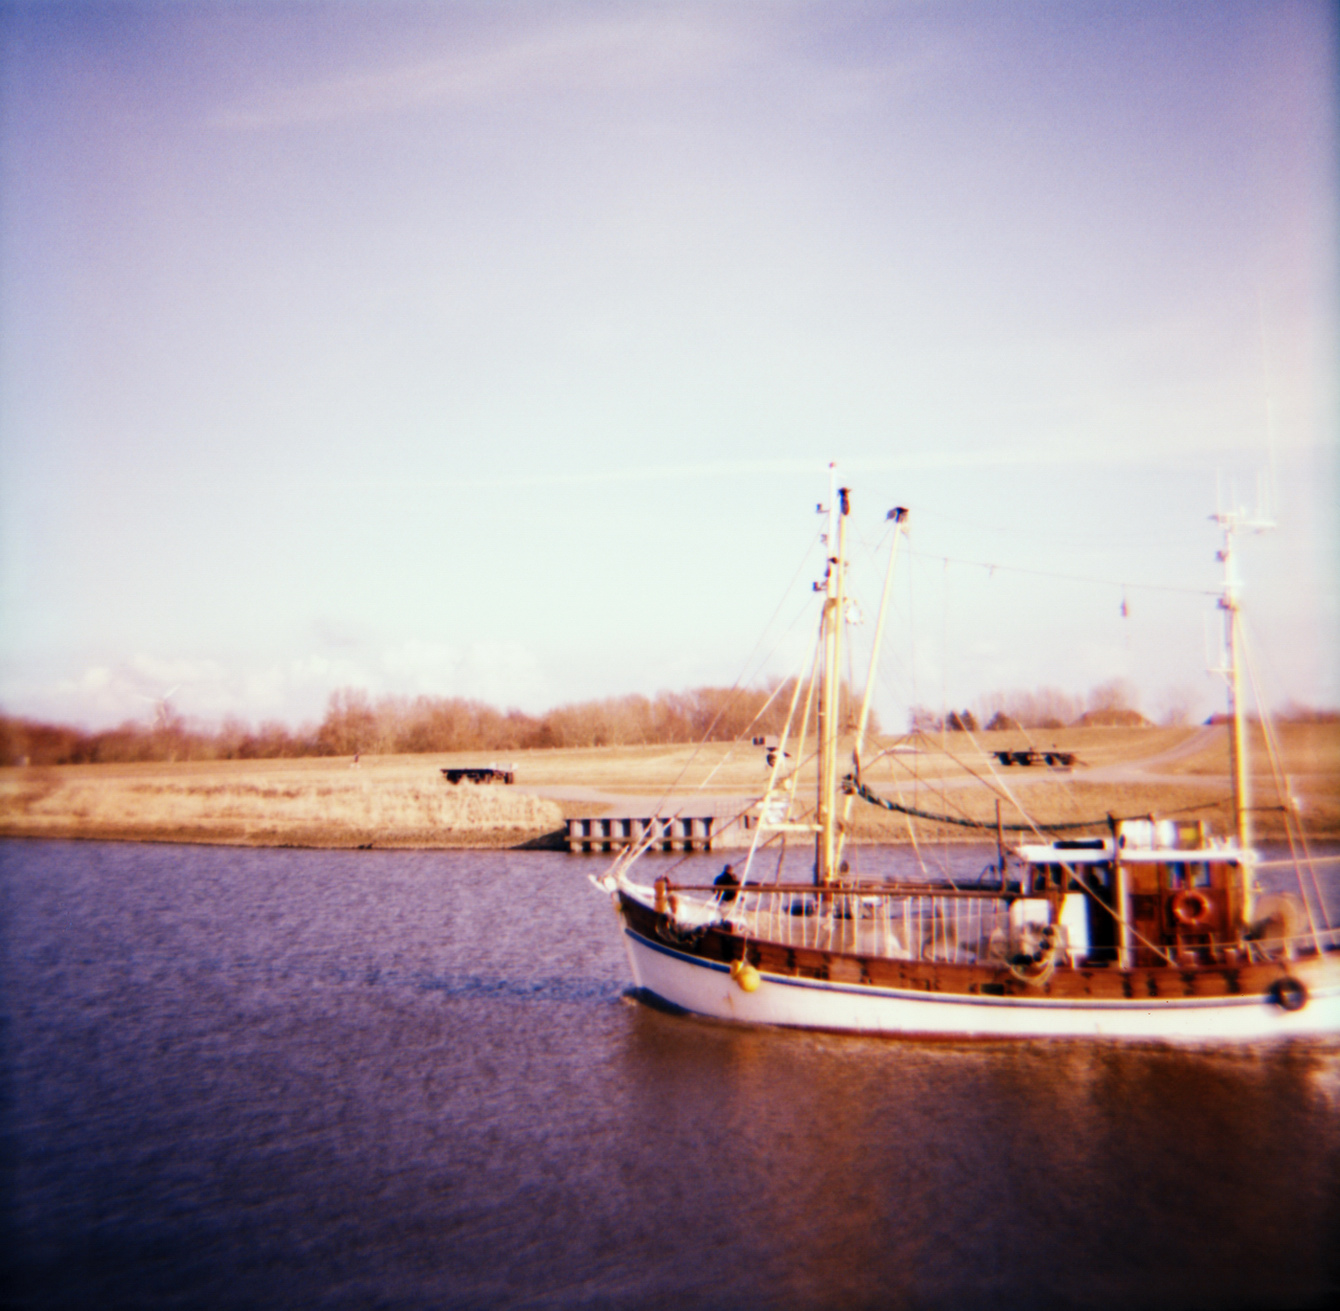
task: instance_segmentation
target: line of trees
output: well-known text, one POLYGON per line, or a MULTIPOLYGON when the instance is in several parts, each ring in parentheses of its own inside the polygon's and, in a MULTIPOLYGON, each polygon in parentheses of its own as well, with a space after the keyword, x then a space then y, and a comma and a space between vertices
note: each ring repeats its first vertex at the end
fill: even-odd
MULTIPOLYGON (((293 729, 279 722, 267 722, 254 729, 238 718, 227 718, 215 729, 192 724, 163 706, 151 726, 132 722, 98 733, 0 714, 0 765, 267 758, 452 752, 668 744, 706 740, 731 741, 746 734, 777 735, 782 730, 796 684, 775 680, 759 689, 698 688, 682 692, 662 692, 653 698, 635 694, 568 704, 536 716, 514 709, 502 711, 479 700, 422 696, 371 698, 365 691, 347 687, 332 694, 321 723, 293 729)), ((851 719, 854 699, 844 686, 841 713, 851 719)))
MULTIPOLYGON (((1056 729, 1076 724, 1095 725, 1102 724, 1132 726, 1149 723, 1139 711, 1139 694, 1132 684, 1123 679, 1114 679, 1093 688, 1086 697, 1074 696, 1053 687, 1042 687, 1031 690, 994 691, 978 699, 975 709, 952 710, 941 716, 922 706, 912 707, 909 717, 909 730, 923 732, 1013 729, 1056 729)), ((1183 714, 1176 722, 1187 722, 1183 714)))
MULTIPOLYGON (((536 716, 514 709, 503 711, 478 700, 421 696, 372 698, 364 691, 347 687, 331 694, 322 722, 293 729, 273 720, 254 728, 234 716, 215 728, 197 726, 162 705, 152 724, 130 722, 98 732, 0 714, 0 765, 235 759, 488 751, 668 744, 706 740, 731 741, 748 734, 773 737, 782 731, 795 686, 789 679, 756 689, 701 688, 649 697, 636 694, 567 704, 536 716)), ((971 707, 940 714, 915 706, 909 713, 909 730, 927 732, 1009 728, 1052 729, 1076 723, 1143 723, 1134 688, 1119 680, 1095 688, 1083 699, 1050 688, 988 694, 971 707)), ((1340 721, 1340 711, 1289 704, 1279 718, 1289 722, 1319 723, 1340 721)), ((846 686, 841 689, 841 718, 848 727, 855 717, 855 700, 846 686)), ((870 732, 879 734, 878 719, 872 715, 870 732)), ((813 709, 807 732, 815 732, 813 709)))
MULTIPOLYGON (((1140 711, 1139 691, 1127 680, 1115 679, 1094 687, 1085 697, 1071 695, 1053 687, 1042 687, 1032 690, 994 691, 978 699, 974 707, 937 713, 923 706, 913 706, 909 713, 909 732, 967 731, 1013 729, 1057 729, 1069 726, 1139 726, 1151 723, 1140 711)), ((1275 717, 1281 723, 1334 723, 1340 721, 1340 710, 1310 707, 1291 700, 1275 717)), ((1190 697, 1184 690, 1174 692, 1160 719, 1165 726, 1182 726, 1191 722, 1190 697)), ((1218 722, 1220 716, 1206 722, 1218 722)))

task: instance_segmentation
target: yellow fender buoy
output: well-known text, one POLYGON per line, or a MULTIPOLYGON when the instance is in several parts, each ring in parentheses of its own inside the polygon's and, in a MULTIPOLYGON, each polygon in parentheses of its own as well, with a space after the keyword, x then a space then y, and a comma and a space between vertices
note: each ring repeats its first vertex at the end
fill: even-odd
POLYGON ((758 970, 746 959, 741 959, 732 962, 730 966, 730 976, 745 993, 752 993, 758 989, 761 980, 758 970))

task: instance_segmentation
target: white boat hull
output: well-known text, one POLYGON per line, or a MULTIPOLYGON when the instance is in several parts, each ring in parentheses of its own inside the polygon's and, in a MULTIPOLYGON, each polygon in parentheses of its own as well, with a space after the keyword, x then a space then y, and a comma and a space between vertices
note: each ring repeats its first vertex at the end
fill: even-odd
POLYGON ((625 925, 624 938, 635 987, 650 998, 694 1014, 743 1023, 874 1034, 977 1038, 1087 1038, 1182 1043, 1239 1043, 1289 1037, 1340 1036, 1340 969, 1336 961, 1323 962, 1324 978, 1310 980, 1307 1004, 1291 1012, 1261 996, 1153 999, 1142 1001, 973 996, 906 991, 862 984, 845 984, 760 972, 758 989, 748 993, 733 980, 726 964, 697 957, 645 937, 625 925))

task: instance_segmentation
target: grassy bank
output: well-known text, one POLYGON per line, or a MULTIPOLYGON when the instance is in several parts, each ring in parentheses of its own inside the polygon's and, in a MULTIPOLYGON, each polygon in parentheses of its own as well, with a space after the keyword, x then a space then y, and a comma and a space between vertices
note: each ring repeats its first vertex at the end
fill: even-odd
POLYGON ((198 842, 264 846, 353 847, 511 847, 554 833, 562 826, 563 812, 558 803, 509 788, 450 788, 435 770, 391 760, 371 760, 352 769, 349 760, 230 762, 207 765, 80 766, 6 771, 0 782, 0 833, 17 836, 198 842))
MULTIPOLYGON (((0 769, 0 835, 344 847, 494 847, 523 845, 557 833, 565 816, 649 809, 649 800, 669 795, 691 811, 694 797, 745 798, 761 793, 769 774, 762 749, 714 744, 548 750, 515 753, 515 787, 450 786, 440 775, 442 765, 490 764, 487 753, 364 757, 355 767, 349 757, 206 762, 85 765, 0 769)), ((881 794, 926 811, 992 821, 999 794, 1004 822, 1064 823, 1114 814, 1202 817, 1222 833, 1229 827, 1227 735, 1224 730, 1087 728, 1035 734, 1031 745, 1074 751, 1080 762, 1072 772, 996 767, 988 752, 1031 744, 1021 733, 954 734, 886 752, 868 751, 865 777, 881 794)), ((1282 761, 1313 834, 1340 838, 1340 725, 1285 725, 1282 761)), ((895 815, 856 801, 851 818, 856 839, 902 842, 973 832, 895 815)), ((1256 753, 1257 828, 1263 839, 1279 834, 1281 819, 1263 751, 1256 753)), ((812 795, 812 764, 801 771, 801 796, 812 795)))

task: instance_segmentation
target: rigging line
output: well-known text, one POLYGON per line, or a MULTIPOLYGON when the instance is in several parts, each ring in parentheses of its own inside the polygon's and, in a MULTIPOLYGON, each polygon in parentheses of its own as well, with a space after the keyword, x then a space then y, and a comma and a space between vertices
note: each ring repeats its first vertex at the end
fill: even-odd
POLYGON ((1213 589, 1192 587, 1172 584, 1138 583, 1126 580, 1074 574, 985 561, 964 559, 933 552, 922 552, 909 547, 908 552, 915 557, 929 561, 942 561, 946 564, 953 563, 992 571, 997 570, 1014 573, 1108 586, 1119 589, 1166 592, 1207 597, 1217 597, 1220 593, 1213 589))
MULTIPOLYGON (((785 687, 785 682, 779 682, 746 727, 742 736, 750 735, 768 709, 785 687)), ((731 741, 727 750, 718 762, 697 786, 695 791, 701 792, 730 759, 740 739, 731 741)))
MULTIPOLYGON (((929 874, 922 854, 915 825, 910 817, 905 820, 915 859, 919 869, 924 876, 929 874)), ((880 754, 889 756, 890 763, 890 773, 896 787, 901 796, 901 787, 893 770, 894 758, 891 750, 880 754)), ((914 800, 916 797, 916 791, 914 786, 914 800)), ((899 742, 895 742, 895 747, 899 742)))
MULTIPOLYGON (((1032 818, 1004 781, 990 764, 990 754, 983 752, 970 730, 968 735, 975 749, 986 756, 990 773, 990 780, 979 774, 945 747, 940 748, 943 754, 981 784, 990 793, 1001 799, 1007 800, 1029 824, 1033 824, 1032 818)), ((966 816, 968 811, 962 807, 958 807, 960 813, 966 816)), ((1034 826, 1033 831, 1041 838, 1041 832, 1034 826)), ((947 791, 942 790, 947 805, 947 791)), ((1016 831, 1028 831, 1021 827, 1016 831)), ((919 733, 912 736, 924 736, 919 733)))
MULTIPOLYGON (((950 801, 947 791, 943 793, 943 804, 948 805, 954 804, 959 811, 960 814, 966 818, 968 813, 966 809, 950 801)), ((897 761, 897 763, 902 764, 904 769, 911 773, 915 784, 920 776, 902 761, 897 761)), ((927 813, 918 809, 906 813, 914 813, 925 818, 927 813)), ((891 761, 896 760, 896 757, 890 756, 891 761)), ((895 778, 895 786, 899 785, 895 778)))
MULTIPOLYGON (((1258 870, 1272 868, 1296 868, 1296 862, 1291 859, 1256 861, 1253 867, 1258 870)), ((1332 855, 1313 856, 1311 859, 1313 864, 1318 865, 1332 864, 1340 862, 1340 854, 1332 855)))
POLYGON ((940 654, 941 674, 941 751, 946 748, 946 726, 948 711, 947 698, 948 629, 949 599, 949 558, 943 560, 942 583, 942 625, 940 654))
MULTIPOLYGON (((948 836, 947 831, 941 833, 941 871, 947 875, 949 867, 948 836)), ((953 762, 953 756, 948 752, 946 734, 947 712, 942 710, 940 753, 953 762)), ((948 771, 940 773, 940 794, 942 807, 949 804, 948 771)), ((961 806, 955 806, 963 816, 967 817, 967 810, 961 806)), ((929 740, 923 733, 919 735, 929 744, 929 740)))
MULTIPOLYGON (((730 760, 743 737, 749 735, 774 701, 787 685, 782 681, 777 684, 763 705, 756 713, 741 735, 730 743, 727 750, 716 764, 696 787, 694 792, 701 792, 711 780, 725 765, 730 760)), ((688 798, 675 813, 676 818, 682 814, 684 806, 688 804, 688 798)), ((738 815, 731 822, 739 819, 738 815)), ((724 707, 721 714, 725 713, 724 707)))
MULTIPOLYGON (((785 767, 786 747, 790 737, 803 682, 804 664, 797 676, 786 718, 777 744, 767 788, 761 805, 760 816, 761 821, 772 799, 780 773, 785 767)), ((741 886, 747 883, 749 874, 762 830, 760 823, 750 848, 740 880, 741 886)))
MULTIPOLYGON (((855 794, 873 805, 895 812, 947 825, 984 830, 994 830, 997 826, 994 819, 981 821, 970 818, 938 814, 904 806, 880 797, 863 784, 849 776, 843 783, 849 783, 855 794)), ((1029 822, 1024 824, 1002 823, 999 827, 1006 831, 1027 833, 1031 832, 1039 836, 1044 832, 1057 832, 1096 827, 1109 827, 1110 821, 1106 815, 1098 818, 1055 824, 1029 822)))
MULTIPOLYGON (((809 722, 819 679, 818 672, 820 646, 823 639, 822 611, 813 649, 806 692, 805 705, 801 716, 796 749, 797 761, 804 759, 809 722)), ((788 780, 788 815, 795 803, 800 781, 800 767, 799 763, 788 780)))
MULTIPOLYGON (((942 753, 949 757, 947 747, 948 717, 947 689, 949 654, 948 638, 950 601, 950 560, 946 558, 943 565, 942 602, 941 679, 941 722, 940 745, 942 753)), ((948 870, 948 831, 942 831, 942 867, 948 870)), ((941 774, 941 805, 947 804, 948 788, 947 775, 941 774)))
MULTIPOLYGON (((745 674, 764 642, 767 632, 775 622, 809 560, 809 555, 821 536, 816 533, 804 552, 799 566, 783 594, 761 637, 745 662, 744 668, 734 684, 729 690, 727 701, 719 710, 679 773, 662 796, 661 805, 665 802, 683 779, 713 731, 733 702, 745 679, 745 674)), ((782 640, 799 621, 804 612, 803 607, 784 632, 780 635, 769 654, 774 653, 782 640)))
MULTIPOLYGON (((797 605, 796 612, 785 628, 781 631, 773 645, 761 659, 757 667, 752 674, 742 674, 736 686, 748 686, 761 675, 767 664, 776 654, 785 639, 797 628, 810 612, 810 598, 806 597, 797 605)), ((762 644, 760 641, 753 654, 756 654, 762 644)), ((750 667, 746 664, 746 670, 750 667)))
POLYGON ((884 550, 884 543, 894 522, 886 518, 881 521, 881 530, 872 545, 866 535, 858 530, 854 533, 856 542, 865 552, 869 558, 867 562, 877 566, 879 553, 884 550))
MULTIPOLYGON (((908 817, 906 822, 918 867, 922 874, 929 877, 929 871, 923 854, 913 818, 908 817)), ((912 775, 914 804, 919 798, 919 772, 912 768, 889 752, 890 765, 895 787, 901 796, 901 786, 893 768, 895 763, 900 764, 912 775)), ((919 736, 919 734, 909 734, 905 740, 919 736)))
MULTIPOLYGON (((1009 801, 1024 818, 1031 824, 1032 820, 1027 810, 1012 792, 1009 786, 990 763, 991 756, 983 750, 970 730, 965 730, 973 747, 986 758, 991 780, 999 790, 998 795, 1009 801)), ((991 791, 995 790, 985 778, 977 773, 963 761, 944 749, 944 753, 952 761, 984 785, 991 791)))
MULTIPOLYGON (((1044 534, 1016 524, 1006 525, 994 524, 977 519, 968 519, 919 506, 917 512, 919 519, 926 519, 1042 544, 1050 549, 1055 547, 1056 533, 1044 534)), ((1147 534, 1134 533, 1128 536, 1123 534, 1103 533, 1102 540, 1105 545, 1128 543, 1135 544, 1147 542, 1147 534)))
MULTIPOLYGON (((1075 879, 1083 890, 1089 894, 1092 903, 1098 904, 1116 923, 1120 928, 1125 928, 1141 944, 1166 960, 1169 965, 1176 965, 1171 952, 1166 948, 1155 943, 1144 935, 1134 923, 1126 919, 1123 913, 1107 903, 1086 881, 1086 876, 1078 872, 1081 866, 1058 861, 1067 872, 1067 876, 1075 879)), ((1068 889, 1062 888, 1061 910, 1064 906, 1064 897, 1068 889)))
MULTIPOLYGON (((783 781, 783 790, 790 783, 790 794, 788 802, 788 808, 794 804, 795 792, 796 789, 793 780, 798 780, 802 770, 814 761, 817 755, 817 752, 807 757, 799 758, 793 772, 783 781)), ((721 830, 723 832, 727 831, 742 818, 754 803, 752 800, 745 805, 744 809, 737 812, 731 816, 721 830)), ((689 852, 682 856, 680 860, 671 866, 667 874, 672 873, 692 857, 695 853, 689 852)), ((770 702, 781 691, 785 684, 783 683, 775 690, 769 700, 770 702)), ((784 742, 779 743, 779 765, 783 757, 781 753, 784 752, 784 742)), ((725 759, 717 765, 718 770, 724 762, 728 759, 731 753, 727 752, 725 759)), ((746 728, 744 735, 748 735, 749 730, 757 720, 757 715, 754 722, 746 728)), ((802 812, 801 819, 803 820, 805 815, 812 813, 812 809, 802 812)), ((817 658, 817 648, 811 660, 811 667, 817 658)), ((803 750, 803 746, 798 745, 797 749, 798 757, 803 750)), ((680 810, 675 812, 673 817, 677 817, 682 811, 683 807, 681 806, 680 810)), ((741 886, 745 884, 746 878, 741 878, 741 886)), ((708 776, 709 780, 716 771, 715 769, 708 776)), ((706 779, 704 783, 699 785, 699 791, 705 785, 706 779)), ((732 741, 731 745, 732 749, 737 743, 732 741)), ((649 828, 649 832, 654 832, 654 828, 649 828)), ((803 743, 803 734, 799 740, 803 743)), ((811 678, 810 683, 812 689, 813 683, 811 678)), ((809 704, 807 699, 807 710, 809 704)), ((761 716, 762 711, 758 712, 761 716)), ((643 850, 648 849, 644 846, 643 850)), ((752 860, 752 851, 750 858, 752 860)), ((687 801, 683 804, 688 804, 687 801)))
MULTIPOLYGON (((957 826, 995 830, 995 819, 975 820, 968 816, 966 811, 959 807, 962 818, 935 814, 888 801, 858 784, 854 792, 873 804, 902 813, 957 826)), ((1110 815, 1097 819, 1051 824, 1031 821, 1027 824, 1002 824, 1000 828, 1013 832, 1033 832, 1041 839, 1044 832, 1078 828, 1109 826, 1112 821, 1121 822, 1128 819, 1142 819, 1148 816, 1144 813, 1134 816, 1120 816, 1110 815)), ((1232 798, 1225 797, 1217 800, 1198 803, 1159 813, 1169 816, 1226 805, 1232 798)), ((1267 865, 1293 865, 1291 861, 1259 863, 1258 868, 1267 865)), ((1339 856, 1323 860, 1340 860, 1339 856)))
MULTIPOLYGON (((960 758, 948 750, 947 745, 930 748, 937 751, 968 774, 999 799, 1008 800, 1027 819, 1027 812, 1011 793, 1004 781, 992 771, 990 780, 975 771, 960 758)), ((929 745, 930 739, 919 732, 910 736, 921 739, 929 745)), ((973 740, 973 746, 981 753, 981 747, 973 740)))
MULTIPOLYGON (((1011 791, 1009 785, 990 762, 992 753, 983 749, 978 743, 970 730, 964 730, 977 750, 987 756, 987 766, 992 780, 999 785, 1002 797, 1011 803, 1025 819, 1030 819, 1028 811, 1011 791)), ((1193 803, 1179 808, 1159 811, 1164 817, 1197 811, 1211 807, 1221 807, 1233 799, 1229 796, 1213 800, 1193 803)), ((970 765, 947 751, 946 755, 966 772, 978 779, 989 792, 993 790, 986 777, 975 773, 970 765)), ((1129 818, 1140 818, 1144 816, 1133 816, 1129 818)), ((1044 829, 1050 826, 1042 825, 1044 829)))
POLYGON ((1329 929, 1330 919, 1306 837, 1293 811, 1291 785, 1283 769, 1282 756, 1270 718, 1262 702, 1246 631, 1239 612, 1239 644, 1260 719, 1278 797, 1284 811, 1286 837, 1296 864, 1296 874, 1317 951, 1321 951, 1317 927, 1302 875, 1302 862, 1298 861, 1295 834, 1302 848, 1322 918, 1329 929))
MULTIPOLYGON (((1311 874, 1313 886, 1325 925, 1329 931, 1332 925, 1329 909, 1316 874, 1316 860, 1300 820, 1292 810, 1292 785, 1288 787, 1289 796, 1280 795, 1280 799, 1284 804, 1287 834, 1291 815, 1311 874)), ((1274 731, 1274 726, 1264 707, 1255 672, 1255 667, 1252 657, 1256 650, 1254 637, 1245 616, 1239 611, 1240 634, 1249 677, 1269 749, 1274 731)), ((1282 755, 1276 735, 1276 750, 1282 762, 1282 755)), ((1277 767, 1279 772, 1288 781, 1281 764, 1277 767)), ((1301 868, 1298 872, 1301 879, 1301 868)))

